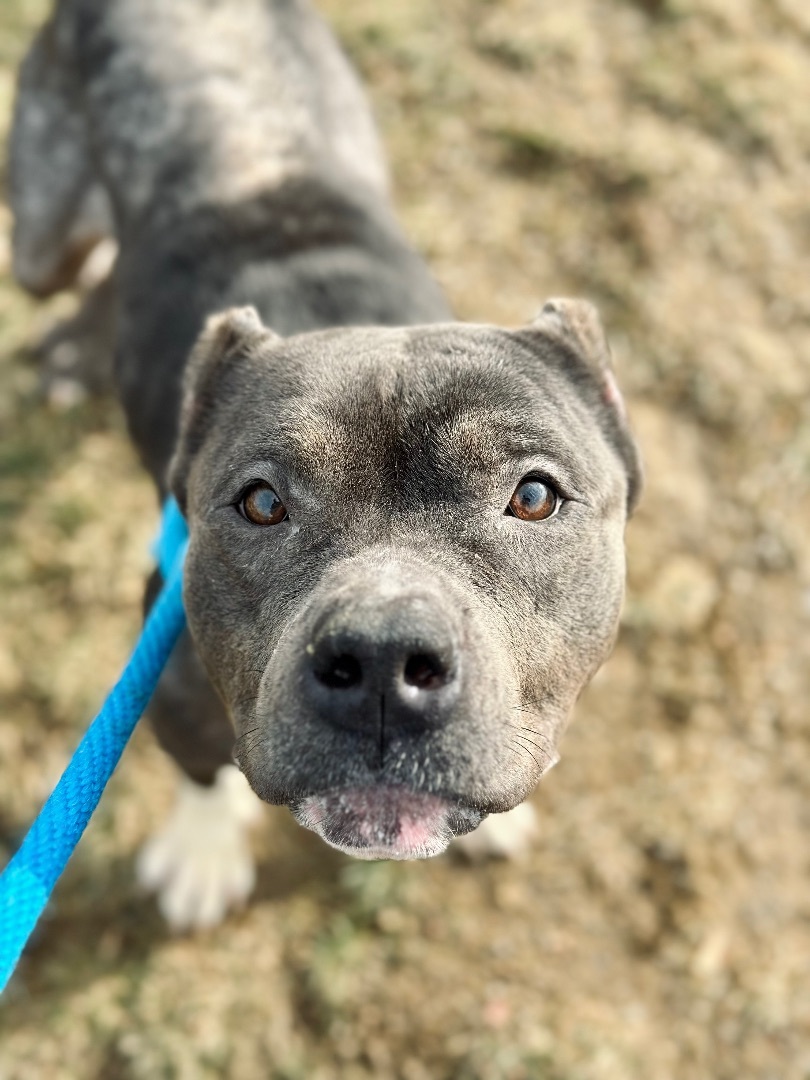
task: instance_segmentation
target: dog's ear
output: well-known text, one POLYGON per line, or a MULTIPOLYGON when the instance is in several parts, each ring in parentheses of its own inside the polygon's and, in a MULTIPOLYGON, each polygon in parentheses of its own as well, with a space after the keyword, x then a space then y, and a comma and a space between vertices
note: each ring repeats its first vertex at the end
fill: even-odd
POLYGON ((639 498, 643 482, 642 468, 638 449, 628 426, 623 398, 614 374, 610 347, 598 311, 590 302, 581 299, 555 298, 547 301, 530 325, 530 332, 538 332, 546 340, 556 341, 563 345, 566 353, 573 354, 577 361, 576 370, 569 370, 569 374, 581 384, 588 383, 598 391, 600 401, 609 420, 609 434, 626 467, 628 476, 628 513, 632 512, 639 498))
POLYGON ((257 311, 251 306, 228 310, 209 317, 192 351, 184 373, 182 402, 178 435, 175 452, 169 467, 168 481, 169 486, 184 514, 186 509, 188 475, 192 460, 201 446, 207 427, 207 420, 216 402, 216 388, 224 368, 251 355, 258 346, 279 338, 276 334, 263 325, 257 311))
POLYGON ((621 419, 625 418, 624 402, 613 372, 611 351, 599 313, 592 303, 581 299, 556 298, 547 300, 531 325, 549 337, 556 337, 573 349, 586 364, 601 386, 605 403, 617 410, 621 419))

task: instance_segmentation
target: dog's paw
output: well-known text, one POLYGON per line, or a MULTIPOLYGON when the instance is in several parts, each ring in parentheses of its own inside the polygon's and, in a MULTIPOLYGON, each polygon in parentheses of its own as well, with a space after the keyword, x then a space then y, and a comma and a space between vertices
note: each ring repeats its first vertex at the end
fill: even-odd
POLYGON ((158 906, 172 930, 179 932, 213 927, 223 920, 228 912, 244 903, 255 885, 255 867, 247 836, 248 826, 260 816, 261 805, 237 767, 229 765, 220 769, 212 786, 204 787, 183 779, 174 807, 164 827, 145 844, 138 857, 136 871, 139 884, 158 895, 158 906))
POLYGON ((490 815, 472 832, 457 839, 454 844, 468 858, 475 861, 491 858, 519 859, 527 854, 531 849, 539 831, 536 810, 528 803, 522 803, 509 812, 490 815))

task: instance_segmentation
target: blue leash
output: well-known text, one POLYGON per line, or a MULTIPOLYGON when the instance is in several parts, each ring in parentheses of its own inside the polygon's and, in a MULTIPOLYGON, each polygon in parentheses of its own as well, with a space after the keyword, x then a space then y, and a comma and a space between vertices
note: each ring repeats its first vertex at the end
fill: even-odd
POLYGON ((185 624, 182 596, 182 568, 188 541, 187 527, 174 499, 169 499, 164 508, 161 530, 154 551, 165 584, 150 611, 129 663, 80 743, 66 769, 14 856, 0 875, 0 993, 4 989, 65 865, 78 843, 136 725, 151 698, 163 668, 185 624))

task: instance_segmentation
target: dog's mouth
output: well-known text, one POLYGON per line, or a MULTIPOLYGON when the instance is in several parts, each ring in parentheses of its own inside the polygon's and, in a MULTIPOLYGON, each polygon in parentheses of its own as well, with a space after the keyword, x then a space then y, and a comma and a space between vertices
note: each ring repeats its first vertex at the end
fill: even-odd
POLYGON ((357 858, 403 860, 428 858, 440 854, 454 837, 466 834, 477 827, 485 815, 454 800, 440 796, 412 792, 401 786, 381 786, 367 788, 349 788, 306 797, 290 807, 299 823, 315 832, 330 845, 357 858))

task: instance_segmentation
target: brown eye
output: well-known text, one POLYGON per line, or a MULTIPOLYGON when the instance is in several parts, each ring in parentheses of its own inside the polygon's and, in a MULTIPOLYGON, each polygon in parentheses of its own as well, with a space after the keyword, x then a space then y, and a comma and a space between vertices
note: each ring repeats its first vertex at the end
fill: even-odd
POLYGON ((245 518, 256 525, 265 526, 277 525, 287 518, 287 510, 272 487, 264 482, 259 482, 252 486, 244 495, 239 505, 239 509, 245 518))
POLYGON ((509 502, 507 513, 527 521, 537 521, 549 518, 555 514, 561 503, 560 495, 550 485, 537 478, 529 478, 522 481, 516 489, 509 502))

